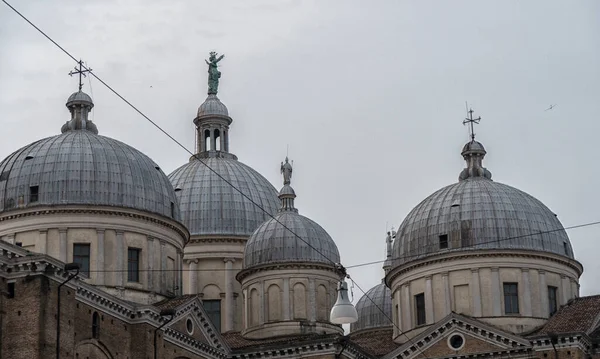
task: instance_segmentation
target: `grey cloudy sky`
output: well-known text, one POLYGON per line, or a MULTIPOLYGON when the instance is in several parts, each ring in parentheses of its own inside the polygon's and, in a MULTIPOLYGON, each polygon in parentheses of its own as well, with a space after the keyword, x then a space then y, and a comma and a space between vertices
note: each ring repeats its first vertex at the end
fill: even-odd
MULTIPOLYGON (((230 135, 232 152, 280 188, 279 162, 285 157, 287 144, 295 165, 293 182, 300 212, 320 223, 338 243, 345 266, 384 259, 386 225, 397 227, 412 208, 434 191, 455 181, 464 164, 459 152, 469 136, 462 124, 466 99, 483 119, 475 132, 488 151, 485 163, 494 179, 533 194, 555 212, 565 227, 600 220, 598 143, 600 103, 600 2, 596 1, 219 1, 131 0, 73 1, 13 0, 13 5, 72 53, 88 62, 95 72, 191 150, 194 143, 192 119, 206 96, 207 69, 204 60, 212 50, 225 54, 219 96, 228 107, 234 120, 230 135), (559 104, 552 111, 543 111, 551 104, 559 104)), ((3 4, 0 4, 0 119, 2 126, 0 157, 42 137, 57 134, 69 115, 63 103, 76 88, 76 80, 66 76, 74 63, 3 4)), ((149 155, 168 173, 187 161, 190 156, 94 80, 83 89, 92 94, 96 105, 92 114, 101 134, 124 141, 149 155)), ((568 231, 577 257, 586 268, 581 282, 583 295, 599 292, 598 226, 568 231)), ((383 275, 380 264, 349 271, 365 290, 378 283, 383 275)))

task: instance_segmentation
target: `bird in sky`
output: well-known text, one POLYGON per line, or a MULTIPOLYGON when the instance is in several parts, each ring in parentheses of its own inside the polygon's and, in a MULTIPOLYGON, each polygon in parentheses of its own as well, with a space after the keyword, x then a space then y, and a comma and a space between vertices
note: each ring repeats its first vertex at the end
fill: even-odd
POLYGON ((558 105, 554 104, 553 104, 549 106, 550 107, 545 110, 546 111, 551 110, 558 105))

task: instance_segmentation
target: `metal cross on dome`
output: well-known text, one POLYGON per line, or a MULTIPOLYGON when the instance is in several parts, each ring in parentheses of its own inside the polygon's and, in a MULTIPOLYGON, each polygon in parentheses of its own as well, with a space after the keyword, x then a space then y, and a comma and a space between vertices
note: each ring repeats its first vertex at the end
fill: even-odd
POLYGON ((86 78, 86 72, 91 72, 92 70, 91 68, 87 68, 83 69, 84 68, 82 59, 79 62, 78 60, 79 68, 75 67, 75 71, 70 71, 68 75, 73 76, 75 74, 79 74, 79 91, 81 91, 83 85, 82 80, 82 76, 86 78))
POLYGON ((468 122, 470 125, 470 135, 472 140, 474 140, 475 136, 474 129, 474 124, 479 124, 481 117, 473 118, 473 112, 475 112, 471 109, 470 108, 467 112, 469 117, 464 119, 463 121, 463 125, 467 124, 468 122))

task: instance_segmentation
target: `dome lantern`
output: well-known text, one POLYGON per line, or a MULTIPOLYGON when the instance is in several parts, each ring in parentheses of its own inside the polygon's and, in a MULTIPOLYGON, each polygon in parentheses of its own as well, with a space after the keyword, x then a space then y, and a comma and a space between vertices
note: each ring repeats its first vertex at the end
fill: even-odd
POLYGON ((71 114, 71 119, 64 124, 61 129, 62 134, 68 131, 81 130, 86 130, 98 135, 98 131, 96 126, 89 118, 89 114, 94 106, 94 104, 90 96, 83 92, 82 91, 82 77, 86 77, 85 72, 91 72, 91 69, 83 67, 83 63, 80 59, 79 63, 79 67, 69 73, 70 76, 77 74, 79 75, 79 87, 78 91, 70 95, 66 103, 66 106, 69 110, 71 114))

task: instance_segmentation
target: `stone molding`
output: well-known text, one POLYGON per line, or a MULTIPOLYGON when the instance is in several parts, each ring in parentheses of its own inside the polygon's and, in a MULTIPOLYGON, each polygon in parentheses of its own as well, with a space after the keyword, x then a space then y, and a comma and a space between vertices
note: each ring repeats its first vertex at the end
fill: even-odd
POLYGON ((337 269, 332 265, 315 263, 303 262, 290 262, 286 263, 276 263, 263 265, 240 270, 235 279, 241 283, 245 278, 253 274, 261 272, 276 270, 287 270, 291 269, 310 270, 316 269, 317 270, 322 270, 330 272, 337 273, 337 269))
POLYGON ((411 262, 393 269, 386 275, 385 280, 386 285, 390 286, 395 279, 403 274, 422 267, 448 262, 456 262, 457 260, 464 259, 476 258, 480 259, 488 257, 497 259, 498 258, 516 257, 532 259, 540 259, 553 262, 558 263, 572 269, 581 276, 583 269, 582 264, 575 260, 564 258, 554 254, 530 251, 508 250, 482 250, 478 251, 469 251, 453 252, 439 255, 435 255, 421 260, 411 262))
MULTIPOLYGON (((153 223, 177 232, 181 237, 185 239, 185 243, 189 243, 190 233, 184 225, 174 220, 167 221, 138 211, 122 209, 117 207, 113 208, 108 207, 104 208, 97 206, 93 208, 74 208, 70 206, 72 208, 61 208, 55 206, 51 207, 46 207, 30 208, 25 210, 7 211, 0 214, 0 223, 6 221, 35 216, 57 214, 65 214, 70 215, 74 214, 118 216, 119 217, 127 217, 153 223)), ((66 231, 66 228, 59 228, 59 231, 63 230, 66 231)))

